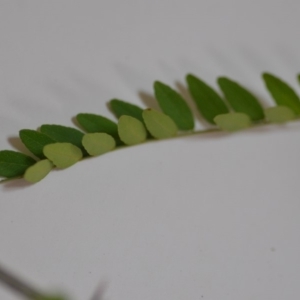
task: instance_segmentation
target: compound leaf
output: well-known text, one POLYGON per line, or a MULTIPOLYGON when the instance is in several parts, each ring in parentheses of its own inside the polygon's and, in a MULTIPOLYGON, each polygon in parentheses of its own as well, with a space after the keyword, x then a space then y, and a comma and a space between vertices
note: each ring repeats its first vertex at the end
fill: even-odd
POLYGON ((116 143, 113 137, 105 133, 88 133, 83 136, 82 143, 89 155, 93 156, 97 156, 105 153, 110 151, 114 149, 116 145, 116 143))
POLYGON ((50 144, 45 146, 43 151, 45 156, 56 166, 61 169, 66 168, 71 166, 77 162, 83 157, 81 149, 74 145, 70 143, 53 143, 55 144, 50 144))
POLYGON ((25 171, 24 178, 25 180, 31 183, 36 183, 40 181, 47 176, 54 166, 52 162, 47 159, 45 159, 37 162, 33 165, 26 169, 28 170, 25 171))
POLYGON ((283 106, 274 106, 276 107, 272 107, 265 110, 266 119, 268 122, 275 123, 284 123, 292 120, 295 119, 296 116, 293 110, 292 111, 289 107, 283 106))
POLYGON ((119 118, 118 129, 118 131, 120 138, 125 144, 129 145, 133 145, 141 143, 145 141, 147 137, 147 132, 142 122, 137 119, 130 116, 124 115, 119 118))
POLYGON ((3 150, 1 151, 0 152, 0 177, 12 178, 15 177, 23 175, 27 168, 34 164, 35 164, 36 160, 22 153, 14 151, 8 150, 3 150))
POLYGON ((218 78, 218 83, 225 96, 225 97, 231 106, 236 112, 240 112, 249 115, 252 120, 256 121, 264 119, 264 114, 263 109, 259 102, 257 98, 247 90, 236 82, 229 79, 225 77, 218 78))
POLYGON ((215 117, 214 120, 215 122, 222 130, 232 132, 245 129, 251 126, 251 121, 250 117, 246 114, 237 112, 234 113, 222 114, 215 117))
POLYGON ((48 144, 54 143, 56 141, 54 140, 48 136, 40 132, 35 131, 35 130, 24 129, 19 131, 19 136, 23 143, 27 148, 29 150, 37 157, 42 159, 46 157, 44 156, 43 152, 43 147, 48 144))
POLYGON ((157 81, 153 83, 154 85, 155 96, 158 102, 160 107, 165 114, 171 117, 177 126, 181 130, 192 130, 194 127, 194 121, 192 113, 189 107, 186 102, 181 95, 167 85, 161 82, 157 81))
POLYGON ((264 73, 263 76, 266 86, 273 98, 277 104, 277 105, 286 106, 293 110, 296 115, 300 115, 300 101, 299 97, 291 87, 286 83, 279 78, 274 76, 274 75, 268 73, 264 73))
POLYGON ((196 104, 199 111, 206 120, 214 125, 214 119, 217 115, 222 114, 228 113, 229 111, 227 107, 222 99, 212 88, 195 76, 189 73, 186 78, 188 85, 189 90, 196 104))
POLYGON ((168 116, 160 112, 151 109, 147 109, 143 111, 143 118, 147 128, 153 137, 158 138, 156 139, 161 139, 173 137, 177 135, 178 128, 177 127, 173 120, 168 116))

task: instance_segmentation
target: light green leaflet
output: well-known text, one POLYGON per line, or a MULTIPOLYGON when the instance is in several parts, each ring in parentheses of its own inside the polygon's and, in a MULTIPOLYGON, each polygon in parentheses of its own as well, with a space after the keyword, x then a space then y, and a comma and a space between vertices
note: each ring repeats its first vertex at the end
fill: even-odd
POLYGON ((249 116, 243 113, 240 113, 236 112, 234 113, 222 114, 215 117, 214 120, 215 122, 222 130, 232 132, 240 130, 245 129, 251 126, 251 120, 249 116))
POLYGON ((24 179, 29 182, 32 183, 36 183, 46 177, 53 168, 54 167, 53 163, 48 160, 49 159, 45 159, 37 162, 26 170, 24 175, 24 179))
POLYGON ((273 98, 277 104, 278 105, 286 106, 293 110, 296 115, 300 115, 300 101, 299 97, 291 87, 286 83, 277 77, 273 75, 268 73, 264 73, 263 78, 265 82, 267 88, 271 94, 273 98))
POLYGON ((120 117, 118 124, 118 132, 121 140, 127 145, 133 145, 141 143, 145 141, 147 137, 147 132, 142 122, 137 119, 130 116, 124 115, 120 117))
POLYGON ((183 99, 181 95, 167 85, 161 82, 157 81, 154 84, 155 95, 160 107, 165 114, 171 117, 176 124, 179 130, 192 130, 194 127, 194 119, 191 111, 185 100, 183 99))
POLYGON ((109 102, 110 104, 111 109, 116 116, 118 118, 119 118, 123 115, 127 115, 135 118, 141 121, 142 122, 144 122, 142 117, 143 109, 137 106, 127 102, 117 99, 113 99, 109 102))
POLYGON ((23 175, 27 168, 34 164, 35 164, 36 160, 22 153, 14 151, 8 150, 3 150, 1 151, 0 152, 0 177, 12 178, 14 177, 23 175))
POLYGON ((84 156, 88 155, 81 143, 84 133, 74 128, 58 125, 42 125, 40 131, 45 134, 57 142, 62 143, 70 143, 76 146, 82 150, 84 156))
POLYGON ((268 122, 275 123, 284 123, 292 120, 296 118, 294 111, 289 108, 285 106, 276 106, 266 109, 265 112, 266 119, 268 122))
POLYGON ((218 78, 218 83, 226 98, 230 105, 235 111, 247 114, 252 120, 256 121, 264 119, 264 114, 263 109, 256 97, 243 87, 237 83, 225 77, 218 78))
POLYGON ((43 153, 43 149, 45 145, 50 144, 55 142, 55 140, 44 134, 36 131, 34 130, 24 129, 19 131, 19 136, 23 143, 27 148, 29 150, 37 157, 42 159, 46 157, 44 155, 43 153))
POLYGON ((44 155, 51 161, 52 161, 55 166, 62 169, 65 168, 72 166, 82 158, 82 151, 76 146, 70 143, 53 143, 55 144, 50 144, 45 146, 43 152, 44 150, 44 155))
POLYGON ((212 88, 195 76, 189 73, 186 78, 188 85, 189 90, 196 104, 199 111, 206 120, 214 125, 214 119, 216 115, 223 114, 230 112, 222 99, 212 88))
POLYGON ((147 128, 151 134, 151 135, 157 139, 161 139, 173 137, 177 135, 178 128, 177 127, 173 120, 168 116, 160 112, 150 109, 146 109, 148 110, 144 110, 143 115, 144 121, 146 125, 147 128))
POLYGON ((112 150, 116 147, 116 143, 113 137, 105 133, 88 133, 83 136, 82 143, 87 152, 92 156, 96 156, 101 155, 112 150))

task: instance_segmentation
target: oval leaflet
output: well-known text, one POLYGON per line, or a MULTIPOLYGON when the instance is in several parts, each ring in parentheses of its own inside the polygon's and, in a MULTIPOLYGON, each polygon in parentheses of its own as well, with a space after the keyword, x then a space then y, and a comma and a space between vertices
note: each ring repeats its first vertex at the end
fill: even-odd
POLYGON ((105 133, 88 133, 83 136, 82 143, 87 152, 92 156, 97 156, 103 154, 112 150, 116 147, 116 143, 113 137, 105 133))
POLYGON ((32 166, 28 168, 25 172, 24 177, 25 180, 31 183, 35 183, 38 182, 47 176, 54 166, 52 162, 47 159, 46 159, 39 161, 32 166))
POLYGON ((63 169, 71 166, 77 162, 82 158, 82 151, 76 146, 70 143, 53 143, 55 144, 50 144, 45 146, 43 150, 45 156, 57 167, 63 169))
POLYGON ((153 137, 158 138, 156 139, 161 139, 173 137, 177 135, 178 128, 177 127, 173 120, 168 116, 160 112, 150 109, 146 109, 148 110, 144 110, 143 115, 144 120, 147 128, 153 137))

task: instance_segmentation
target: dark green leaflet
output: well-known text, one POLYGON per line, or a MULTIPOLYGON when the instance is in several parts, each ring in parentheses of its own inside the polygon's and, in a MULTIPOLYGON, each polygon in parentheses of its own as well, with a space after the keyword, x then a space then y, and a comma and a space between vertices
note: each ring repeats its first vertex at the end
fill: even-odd
POLYGON ((300 74, 297 75, 298 83, 300 83, 300 74))
POLYGON ((192 130, 194 127, 194 119, 191 111, 185 100, 183 99, 181 95, 171 88, 163 83, 158 81, 154 82, 154 89, 156 98, 163 112, 167 115, 171 117, 177 126, 181 130, 192 130))
POLYGON ((222 114, 228 113, 229 111, 227 107, 222 99, 212 88, 195 76, 189 73, 186 78, 188 85, 189 90, 200 112, 205 119, 210 123, 214 124, 214 119, 217 115, 222 114))
POLYGON ((33 300, 67 300, 69 299, 63 296, 56 296, 48 295, 50 296, 46 295, 48 296, 45 295, 41 295, 43 296, 38 296, 32 299, 33 300))
POLYGON ((264 73, 263 76, 266 86, 273 98, 277 104, 278 105, 286 106, 293 110, 296 115, 300 115, 300 101, 299 97, 291 87, 286 83, 279 78, 274 76, 274 75, 268 73, 264 73))
POLYGON ((118 128, 116 123, 112 121, 105 117, 99 115, 86 113, 81 113, 76 116, 78 122, 86 132, 91 133, 101 132, 106 133, 110 135, 115 139, 117 144, 121 144, 120 139, 118 133, 118 128))
POLYGON ((58 125, 50 125, 46 124, 48 125, 42 125, 40 129, 41 132, 45 134, 51 138, 56 142, 65 143, 70 143, 76 146, 82 150, 84 156, 87 156, 88 154, 81 143, 84 133, 74 128, 58 125))
POLYGON ((0 151, 0 177, 3 177, 10 178, 23 175, 27 168, 31 166, 36 163, 36 160, 22 153, 14 151, 8 150, 2 150, 4 151, 0 151))
POLYGON ((127 102, 117 99, 112 99, 109 103, 112 110, 118 119, 119 118, 123 115, 127 115, 135 118, 142 122, 144 122, 142 115, 143 111, 143 109, 137 106, 127 102))
POLYGON ((53 143, 56 141, 44 134, 36 131, 34 130, 24 129, 19 131, 19 136, 23 143, 27 148, 29 150, 36 156, 41 159, 45 158, 44 154, 43 153, 43 147, 48 144, 53 143))
POLYGON ((264 114, 263 109, 256 97, 243 87, 237 83, 225 77, 218 78, 218 83, 225 96, 225 97, 231 106, 235 111, 247 114, 251 119, 255 121, 264 119, 264 114))

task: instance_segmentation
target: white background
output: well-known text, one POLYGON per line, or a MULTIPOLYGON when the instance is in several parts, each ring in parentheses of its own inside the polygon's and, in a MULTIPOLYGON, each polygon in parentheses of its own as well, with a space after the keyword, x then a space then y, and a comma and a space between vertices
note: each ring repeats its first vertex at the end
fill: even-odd
MULTIPOLYGON (((300 193, 300 146, 299 135, 300 123, 250 130, 235 135, 213 134, 147 144, 118 151, 79 163, 70 169, 52 172, 45 180, 35 185, 28 185, 20 181, 0 186, 0 263, 45 290, 66 290, 74 300, 177 300, 186 299, 231 300, 296 299, 300 297, 300 237, 299 233, 300 193)), ((145 107, 154 105, 152 83, 158 79, 178 89, 186 96, 184 76, 190 71, 214 86, 217 76, 226 75, 238 80, 258 95, 265 106, 273 105, 261 79, 262 71, 273 72, 286 80, 300 92, 295 76, 300 70, 300 3, 296 0, 226 0, 172 0, 33 1, 1 0, 0 5, 0 149, 21 149, 17 138, 20 128, 36 129, 42 124, 60 124, 73 127, 72 118, 79 112, 98 113, 113 119, 105 103, 116 97, 145 107)), ((0 285, 0 299, 17 300, 17 296, 0 285)), ((206 126, 197 119, 197 129, 206 126)))

